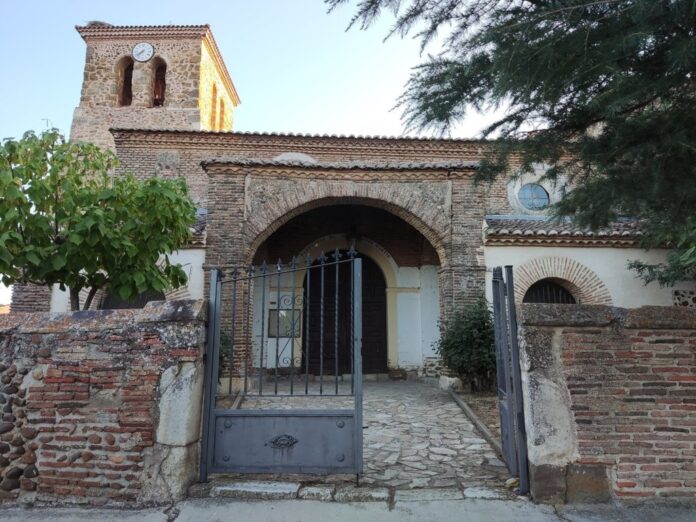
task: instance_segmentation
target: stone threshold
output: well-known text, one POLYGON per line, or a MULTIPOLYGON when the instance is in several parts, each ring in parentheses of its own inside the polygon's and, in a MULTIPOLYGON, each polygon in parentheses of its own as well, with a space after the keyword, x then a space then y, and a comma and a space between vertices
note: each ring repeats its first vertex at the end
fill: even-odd
POLYGON ((189 498, 224 498, 234 500, 309 500, 345 503, 364 502, 385 502, 390 505, 400 502, 416 502, 446 500, 480 499, 495 500, 506 500, 510 498, 502 492, 486 487, 444 488, 431 488, 400 490, 390 487, 357 486, 353 484, 322 484, 265 480, 267 481, 216 480, 211 482, 193 484, 189 489, 189 498))

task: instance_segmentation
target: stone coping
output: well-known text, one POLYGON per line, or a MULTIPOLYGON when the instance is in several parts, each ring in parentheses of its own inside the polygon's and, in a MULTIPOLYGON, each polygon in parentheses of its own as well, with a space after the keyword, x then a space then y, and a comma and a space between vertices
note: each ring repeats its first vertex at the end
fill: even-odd
POLYGON ((518 307, 518 323, 522 326, 583 327, 588 326, 596 326, 600 327, 615 324, 627 329, 696 329, 696 309, 671 306, 645 306, 638 308, 629 309, 599 305, 534 304, 523 304, 518 307))
POLYGON ((207 317, 207 300, 190 300, 158 301, 148 302, 145 307, 141 309, 98 310, 79 311, 63 313, 13 313, 0 315, 0 333, 6 333, 11 331, 15 333, 56 333, 70 330, 97 331, 108 329, 110 325, 117 327, 122 327, 126 324, 159 323, 190 321, 205 321, 207 317))

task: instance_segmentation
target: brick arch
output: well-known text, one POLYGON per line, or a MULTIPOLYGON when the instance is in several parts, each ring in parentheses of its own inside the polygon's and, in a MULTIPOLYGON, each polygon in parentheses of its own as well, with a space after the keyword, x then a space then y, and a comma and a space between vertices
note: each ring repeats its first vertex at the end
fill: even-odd
POLYGON ((515 281, 515 300, 520 303, 528 289, 535 283, 541 280, 550 278, 555 280, 573 294, 578 304, 605 305, 612 305, 612 300, 608 288, 592 270, 571 258, 555 256, 550 256, 532 259, 516 267, 514 271, 515 281))
POLYGON ((448 258, 443 238, 444 231, 439 232, 430 226, 422 219, 409 210, 392 202, 368 197, 345 196, 341 197, 326 197, 315 199, 292 207, 292 201, 298 201, 294 198, 288 198, 275 202, 285 204, 269 206, 268 211, 256 219, 250 217, 247 223, 247 234, 250 239, 245 261, 245 265, 251 263, 259 247, 277 230, 283 225, 295 217, 314 209, 322 207, 345 204, 370 206, 390 212, 410 225, 423 235, 430 243, 435 250, 439 259, 441 268, 448 266, 448 258))

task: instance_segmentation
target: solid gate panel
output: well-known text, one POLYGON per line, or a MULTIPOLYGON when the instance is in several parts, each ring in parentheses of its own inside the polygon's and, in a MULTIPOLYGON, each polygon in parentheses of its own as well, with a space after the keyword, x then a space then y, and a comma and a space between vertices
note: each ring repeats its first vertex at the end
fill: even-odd
POLYGON ((216 416, 215 429, 216 433, 213 466, 213 472, 249 472, 253 473, 282 472, 305 473, 354 473, 355 447, 354 433, 355 429, 353 410, 332 411, 268 410, 238 410, 234 412, 225 412, 216 416))

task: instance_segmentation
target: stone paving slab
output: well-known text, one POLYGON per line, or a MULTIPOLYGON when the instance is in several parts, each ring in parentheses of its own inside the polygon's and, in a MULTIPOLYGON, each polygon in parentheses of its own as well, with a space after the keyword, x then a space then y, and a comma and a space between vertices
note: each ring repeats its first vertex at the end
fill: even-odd
POLYGON ((336 490, 336 486, 306 486, 301 488, 298 494, 298 498, 305 500, 311 500, 332 501, 336 490))
POLYGON ((213 486, 210 491, 210 497, 223 497, 240 499, 267 500, 276 500, 293 499, 297 498, 301 484, 289 482, 259 481, 257 482, 234 482, 213 486))
POLYGON ((394 501, 397 502, 418 502, 442 500, 460 500, 463 498, 463 494, 461 490, 457 488, 441 488, 439 489, 423 489, 399 490, 395 492, 394 501))
POLYGON ((389 500, 389 490, 386 488, 370 488, 350 486, 346 486, 337 489, 334 498, 336 502, 350 503, 355 502, 369 502, 380 501, 385 502, 389 500))

